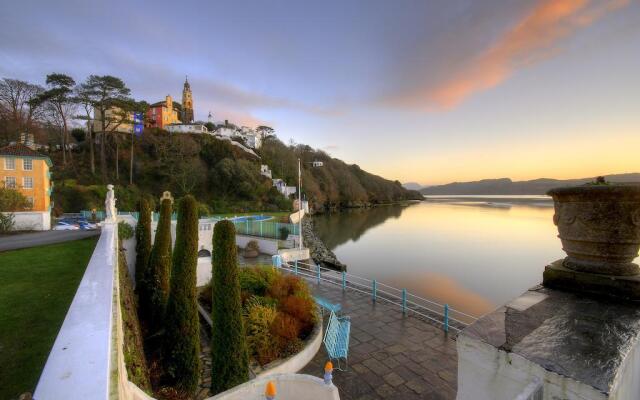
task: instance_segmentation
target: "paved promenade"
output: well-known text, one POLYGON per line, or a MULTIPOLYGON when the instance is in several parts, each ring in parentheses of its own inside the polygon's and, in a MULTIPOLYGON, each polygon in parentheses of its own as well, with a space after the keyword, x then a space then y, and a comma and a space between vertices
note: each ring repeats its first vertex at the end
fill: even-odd
MULTIPOLYGON (((347 372, 334 370, 334 382, 339 389, 342 400, 390 399, 455 399, 457 383, 457 355, 454 334, 446 335, 441 328, 413 316, 404 317, 399 307, 380 301, 374 305, 369 296, 353 291, 342 292, 341 288, 324 282, 320 286, 310 282, 315 295, 323 297, 334 303, 341 303, 343 308, 342 314, 351 316, 351 334, 349 354, 349 366, 347 372)), ((316 376, 322 376, 324 363, 329 359, 323 346, 312 362, 300 372, 316 376)))

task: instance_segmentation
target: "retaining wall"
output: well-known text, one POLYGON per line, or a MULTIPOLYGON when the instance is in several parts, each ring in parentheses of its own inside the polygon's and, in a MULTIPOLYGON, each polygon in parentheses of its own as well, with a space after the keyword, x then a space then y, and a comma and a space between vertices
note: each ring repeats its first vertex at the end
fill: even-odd
POLYGON ((24 212, 3 212, 4 215, 10 214, 14 214, 14 230, 32 230, 36 231, 51 230, 51 219, 50 212, 26 211, 24 212))

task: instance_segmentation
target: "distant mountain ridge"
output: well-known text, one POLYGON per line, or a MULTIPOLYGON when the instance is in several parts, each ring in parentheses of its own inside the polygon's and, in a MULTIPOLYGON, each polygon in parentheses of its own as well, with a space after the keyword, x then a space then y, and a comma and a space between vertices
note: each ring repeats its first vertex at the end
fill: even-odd
MULTIPOLYGON (((424 187, 419 191, 425 195, 539 195, 544 194, 549 190, 558 187, 584 184, 593 181, 594 177, 563 180, 545 178, 523 181, 513 181, 509 178, 487 179, 469 182, 455 182, 442 185, 424 187)), ((605 175, 605 179, 610 182, 625 183, 640 183, 640 173, 627 173, 619 174, 605 175)))
POLYGON ((414 182, 407 182, 402 184, 403 187, 408 190, 421 190, 424 186, 418 183, 414 182))

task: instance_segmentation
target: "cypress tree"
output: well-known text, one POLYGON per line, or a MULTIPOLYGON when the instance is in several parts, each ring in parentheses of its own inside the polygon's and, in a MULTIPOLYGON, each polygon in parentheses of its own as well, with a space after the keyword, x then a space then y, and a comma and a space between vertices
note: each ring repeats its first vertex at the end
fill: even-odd
POLYGON ((145 307, 148 301, 145 289, 145 283, 151 250, 151 211, 149 203, 144 197, 139 200, 138 208, 139 216, 135 232, 136 242, 136 252, 135 271, 136 291, 138 294, 140 306, 145 307))
POLYGON ((199 322, 198 318, 196 284, 198 241, 198 206, 194 197, 186 196, 179 202, 175 246, 173 254, 173 263, 170 282, 170 291, 165 320, 166 329, 164 350, 165 370, 173 381, 174 386, 190 394, 194 392, 198 385, 200 366, 200 357, 199 322))
POLYGON ((164 319, 169 292, 170 277, 171 271, 171 259, 172 253, 171 244, 171 226, 172 200, 168 198, 164 198, 161 203, 160 215, 148 266, 146 282, 146 288, 148 297, 149 311, 148 317, 151 329, 155 330, 161 327, 164 319))
POLYGON ((238 272, 234 225, 231 221, 224 220, 217 223, 214 228, 212 263, 212 320, 213 324, 211 341, 212 357, 212 393, 216 394, 243 383, 249 379, 248 356, 246 341, 242 319, 242 310, 238 272))

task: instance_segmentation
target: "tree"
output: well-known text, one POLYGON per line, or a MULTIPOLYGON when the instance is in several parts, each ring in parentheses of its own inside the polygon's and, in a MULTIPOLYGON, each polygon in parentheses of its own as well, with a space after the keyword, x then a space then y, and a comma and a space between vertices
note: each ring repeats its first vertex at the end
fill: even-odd
POLYGON ((274 129, 268 126, 261 125, 256 128, 256 132, 258 133, 262 140, 274 135, 275 133, 274 129))
POLYGON ((91 91, 87 90, 85 84, 81 84, 76 86, 74 90, 74 98, 77 103, 81 105, 84 111, 84 115, 77 115, 75 118, 86 121, 87 129, 87 133, 89 145, 90 167, 91 175, 95 174, 95 156, 93 128, 93 123, 92 114, 94 113, 93 102, 93 96, 91 91))
POLYGON ((7 121, 4 123, 5 135, 4 139, 6 142, 19 139, 16 135, 22 132, 30 132, 34 123, 39 117, 39 113, 41 110, 41 105, 37 100, 38 96, 44 89, 40 86, 19 80, 5 78, 0 81, 0 116, 2 120, 7 121))
POLYGON ((151 208, 146 198, 142 197, 139 201, 139 208, 138 206, 139 215, 135 233, 136 239, 136 255, 135 270, 136 290, 140 300, 140 304, 146 307, 149 303, 147 285, 145 279, 147 275, 151 250, 151 208))
POLYGON ((87 79, 78 89, 79 95, 83 102, 88 101, 94 112, 94 118, 99 121, 100 147, 100 166, 103 179, 106 179, 106 135, 115 131, 122 124, 128 122, 128 110, 122 108, 130 103, 129 95, 131 91, 120 78, 115 77, 108 75, 103 76, 91 75, 87 79))
POLYGON ((171 199, 166 198, 161 201, 160 215, 152 249, 145 279, 146 285, 148 292, 148 315, 146 316, 149 320, 150 326, 152 330, 156 330, 162 327, 164 319, 169 292, 172 250, 171 227, 172 201, 171 199))
POLYGON ((226 219, 217 223, 214 228, 212 264, 212 320, 213 324, 211 341, 212 357, 212 393, 216 394, 245 382, 249 379, 248 355, 242 317, 242 307, 238 277, 237 256, 235 240, 235 229, 233 223, 226 219))
POLYGON ((63 165, 66 166, 67 145, 69 141, 68 119, 74 115, 77 103, 71 95, 75 84, 74 79, 67 75, 58 73, 53 73, 46 76, 46 82, 48 89, 41 93, 39 95, 35 101, 45 106, 50 122, 59 129, 60 133, 63 158, 63 165))
POLYGON ((85 141, 87 136, 86 131, 82 128, 74 128, 70 131, 71 135, 78 143, 81 142, 85 141))
POLYGON ((173 254, 173 264, 171 276, 170 294, 167 306, 167 312, 164 324, 166 328, 164 351, 165 369, 173 381, 174 385, 183 391, 192 394, 198 386, 200 363, 199 318, 197 308, 196 277, 197 273, 198 243, 198 204, 193 196, 187 195, 179 203, 175 248, 173 254))

